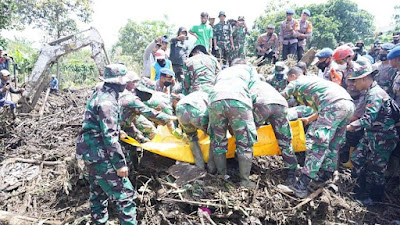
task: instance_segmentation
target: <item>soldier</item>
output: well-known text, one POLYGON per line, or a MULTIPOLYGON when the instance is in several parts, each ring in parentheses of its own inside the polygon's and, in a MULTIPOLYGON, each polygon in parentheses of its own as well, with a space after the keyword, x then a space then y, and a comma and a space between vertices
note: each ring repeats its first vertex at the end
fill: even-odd
POLYGON ((280 33, 279 37, 280 43, 282 50, 282 56, 283 60, 286 60, 288 55, 291 54, 291 55, 295 55, 297 51, 298 40, 296 36, 299 29, 299 25, 298 21, 293 19, 294 11, 293 9, 288 9, 286 12, 286 20, 281 23, 280 28, 280 33))
POLYGON ((232 59, 239 58, 245 59, 245 45, 246 35, 249 35, 248 30, 246 25, 244 16, 239 16, 235 27, 233 27, 233 41, 235 49, 234 52, 232 59))
POLYGON ((392 43, 396 45, 398 45, 400 42, 400 33, 398 30, 397 32, 393 32, 392 41, 393 39, 392 43))
POLYGON ((275 64, 279 57, 279 39, 276 33, 275 32, 275 26, 271 24, 267 26, 267 33, 262 34, 258 37, 256 46, 258 58, 263 57, 265 58, 263 59, 267 59, 267 58, 272 60, 273 64, 275 64))
POLYGON ((339 85, 343 85, 342 84, 343 73, 339 71, 336 70, 333 66, 332 60, 333 50, 329 48, 324 48, 317 53, 316 56, 318 59, 317 67, 322 71, 323 75, 322 75, 325 80, 329 80, 339 85))
POLYGON ((213 35, 213 29, 208 23, 207 25, 208 17, 208 13, 202 11, 201 16, 201 24, 197 26, 193 26, 190 30, 189 33, 198 39, 196 40, 195 45, 203 45, 209 53, 210 52, 211 52, 212 41, 213 35))
POLYGON ((341 145, 343 144, 346 131, 346 127, 349 122, 354 111, 354 105, 350 96, 343 88, 338 85, 320 78, 302 75, 301 69, 294 67, 289 70, 288 75, 289 84, 281 93, 287 100, 290 96, 294 96, 298 102, 303 105, 309 106, 318 113, 302 120, 305 125, 316 118, 316 121, 312 123, 308 129, 306 147, 307 145, 305 164, 302 170, 302 174, 298 181, 292 188, 296 196, 302 198, 306 197, 308 193, 307 187, 311 179, 316 179, 318 175, 318 181, 324 182, 330 179, 337 167, 337 155, 341 145))
POLYGON ((268 76, 267 80, 266 78, 266 82, 267 82, 279 92, 285 89, 288 83, 287 77, 287 73, 288 69, 284 63, 285 62, 280 61, 275 64, 275 68, 274 73, 272 76, 268 76))
POLYGON ((220 65, 215 57, 209 55, 204 47, 205 46, 198 45, 193 48, 190 54, 190 58, 187 60, 186 65, 188 71, 185 75, 185 81, 184 88, 187 94, 197 91, 203 91, 209 93, 213 86, 215 82, 215 78, 221 69, 220 65))
POLYGON ((297 51, 297 57, 300 61, 303 56, 305 49, 306 43, 306 39, 309 39, 312 35, 312 24, 308 19, 310 16, 311 15, 309 10, 308 9, 304 9, 302 12, 301 18, 299 22, 299 29, 297 32, 297 38, 298 42, 297 51))
POLYGON ((358 187, 354 189, 358 199, 362 200, 364 205, 372 205, 372 202, 378 202, 383 201, 385 180, 384 176, 391 152, 395 149, 398 139, 395 127, 395 122, 392 116, 392 101, 390 97, 374 80, 374 76, 377 72, 368 67, 364 68, 360 67, 348 79, 355 80, 355 84, 358 90, 366 90, 366 99, 365 114, 359 119, 348 125, 347 130, 350 131, 365 129, 365 133, 358 146, 357 146, 351 159, 354 166, 352 173, 352 177, 357 179, 358 187))
POLYGON ((367 53, 368 52, 364 49, 365 43, 364 45, 364 41, 360 40, 356 42, 355 48, 354 48, 356 53, 362 56, 366 55, 367 53))
MULTIPOLYGON (((181 127, 183 132, 186 133, 189 139, 189 144, 193 154, 195 161, 196 166, 204 170, 204 161, 201 149, 198 140, 197 129, 201 130, 207 134, 208 132, 209 121, 208 104, 208 94, 204 92, 200 91, 195 91, 188 95, 183 97, 180 95, 174 95, 174 100, 173 101, 176 106, 175 108, 179 123, 181 127)), ((210 146, 209 159, 207 166, 208 172, 213 173, 215 172, 215 166, 213 162, 212 155, 213 150, 210 146)))
POLYGON ((287 178, 286 182, 290 185, 294 185, 296 181, 295 173, 298 163, 291 143, 292 135, 288 117, 288 103, 272 86, 267 83, 260 81, 256 81, 249 91, 253 97, 253 113, 256 127, 259 127, 267 122, 271 124, 278 142, 286 168, 287 178))
POLYGON ((112 64, 105 67, 104 85, 99 89, 95 91, 87 103, 81 132, 77 139, 76 157, 83 159, 89 168, 90 198, 90 205, 92 220, 95 224, 103 224, 107 223, 108 217, 108 200, 111 199, 116 205, 119 219, 121 224, 136 224, 136 206, 132 199, 136 198, 134 189, 128 177, 129 171, 126 163, 126 159, 119 142, 120 131, 119 122, 119 114, 120 114, 118 102, 119 93, 125 90, 127 79, 125 75, 127 71, 125 65, 116 64, 112 64))
POLYGON ((252 147, 257 138, 257 134, 253 116, 251 110, 253 106, 249 89, 256 79, 257 79, 251 67, 247 65, 234 65, 237 63, 246 64, 246 61, 242 59, 234 59, 233 66, 221 71, 217 76, 215 85, 209 96, 209 120, 210 125, 208 131, 210 135, 210 142, 211 146, 214 150, 214 160, 219 175, 226 176, 226 155, 228 144, 227 134, 228 126, 230 126, 236 139, 236 153, 239 163, 239 168, 241 181, 239 185, 247 187, 254 188, 255 184, 249 180, 252 163, 253 151, 252 147))
POLYGON ((214 38, 214 47, 217 53, 216 57, 223 60, 223 64, 229 66, 232 59, 232 54, 235 49, 234 46, 232 32, 232 28, 230 24, 225 22, 226 16, 224 11, 220 11, 219 16, 220 21, 219 23, 215 25, 214 30, 215 30, 213 38, 214 38))
POLYGON ((307 75, 308 73, 307 64, 301 61, 299 61, 296 65, 296 67, 300 68, 303 72, 303 75, 307 75))
POLYGON ((397 69, 391 67, 389 62, 387 59, 387 55, 390 51, 390 50, 394 48, 394 44, 390 43, 387 43, 383 44, 379 52, 379 53, 378 57, 381 62, 378 67, 378 73, 375 77, 376 80, 378 85, 387 93, 392 97, 394 97, 392 92, 392 88, 393 82, 397 72, 397 69))

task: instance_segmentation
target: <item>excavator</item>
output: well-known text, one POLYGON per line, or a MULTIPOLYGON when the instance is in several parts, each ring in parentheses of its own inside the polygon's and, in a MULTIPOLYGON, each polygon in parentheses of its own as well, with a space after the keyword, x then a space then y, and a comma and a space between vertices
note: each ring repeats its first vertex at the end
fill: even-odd
POLYGON ((111 64, 104 45, 104 42, 97 29, 92 27, 90 28, 79 32, 59 39, 48 43, 43 46, 40 51, 40 54, 36 63, 28 80, 25 84, 25 90, 22 96, 18 101, 19 105, 18 110, 23 113, 27 113, 33 110, 44 88, 47 87, 50 74, 48 71, 52 65, 56 63, 59 58, 65 55, 76 51, 87 46, 91 47, 92 52, 91 56, 94 60, 101 77, 104 75, 104 68, 106 64, 111 64))

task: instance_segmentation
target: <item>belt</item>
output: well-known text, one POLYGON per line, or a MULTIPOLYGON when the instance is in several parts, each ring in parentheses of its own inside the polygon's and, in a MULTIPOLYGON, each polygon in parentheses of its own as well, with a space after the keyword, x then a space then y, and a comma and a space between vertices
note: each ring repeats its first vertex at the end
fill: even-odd
POLYGON ((284 38, 284 40, 292 40, 297 38, 294 37, 287 37, 289 38, 284 38))

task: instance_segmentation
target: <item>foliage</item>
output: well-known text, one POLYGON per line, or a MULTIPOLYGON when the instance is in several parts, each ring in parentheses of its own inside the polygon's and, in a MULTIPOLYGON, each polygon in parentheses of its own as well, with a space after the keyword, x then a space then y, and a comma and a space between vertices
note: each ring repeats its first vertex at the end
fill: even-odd
POLYGON ((91 7, 92 5, 92 0, 15 0, 20 23, 25 24, 33 24, 36 28, 40 28, 53 38, 58 38, 69 34, 78 30, 76 20, 78 19, 85 23, 90 22, 93 11, 91 7))
MULTIPOLYGON (((313 28, 313 37, 308 42, 308 47, 312 46, 319 49, 326 47, 335 48, 340 41, 349 42, 355 42, 360 39, 365 41, 368 44, 373 42, 374 38, 374 32, 375 28, 373 24, 373 15, 366 11, 358 8, 358 5, 350 0, 330 0, 326 3, 305 5, 306 6, 299 7, 291 5, 286 1, 272 1, 272 3, 268 5, 263 15, 256 19, 252 36, 250 39, 251 43, 255 43, 257 36, 261 33, 265 32, 265 29, 268 24, 274 24, 276 28, 276 32, 279 33, 279 25, 285 18, 285 12, 281 9, 291 8, 295 9, 295 19, 299 19, 301 15, 302 10, 306 8, 311 11, 311 17, 308 19, 312 22, 313 28)), ((255 49, 253 45, 248 47, 255 53, 255 49)))
POLYGON ((128 20, 126 25, 120 29, 119 34, 119 39, 117 43, 113 46, 112 51, 112 57, 113 61, 120 61, 128 65, 134 62, 141 65, 143 61, 143 54, 148 44, 156 38, 164 35, 168 35, 169 39, 175 32, 175 28, 167 23, 168 19, 167 17, 162 21, 155 20, 151 21, 144 21, 140 23, 136 22, 132 20, 128 20))
POLYGON ((395 28, 396 30, 400 30, 400 5, 396 5, 394 8, 395 12, 394 11, 393 17, 395 28))

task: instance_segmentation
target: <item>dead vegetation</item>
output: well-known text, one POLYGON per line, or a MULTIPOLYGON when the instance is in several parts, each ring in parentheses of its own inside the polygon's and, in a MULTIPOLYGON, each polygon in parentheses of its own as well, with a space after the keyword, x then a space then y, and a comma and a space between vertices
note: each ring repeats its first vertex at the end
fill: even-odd
MULTIPOLYGON (((229 160, 228 167, 229 180, 225 181, 197 169, 187 164, 177 163, 173 160, 149 153, 140 151, 140 163, 132 179, 137 191, 137 212, 139 224, 294 224, 391 224, 400 218, 400 196, 398 191, 390 187, 398 184, 398 180, 393 180, 388 183, 387 201, 369 209, 361 206, 352 199, 351 191, 354 185, 348 170, 340 171, 335 184, 322 188, 316 187, 310 190, 312 194, 306 199, 302 200, 281 192, 276 186, 284 181, 282 160, 277 156, 255 158, 251 179, 257 183, 257 189, 251 190, 238 188, 238 167, 235 159, 229 160)), ((37 109, 29 114, 20 114, 19 119, 7 132, 2 134, 0 141, 0 224, 88 224, 90 220, 89 211, 89 187, 83 166, 74 159, 75 147, 75 139, 80 128, 85 102, 91 92, 90 88, 72 91, 64 91, 57 95, 51 94, 47 100, 42 117, 38 114, 43 103, 37 104, 37 109)))

